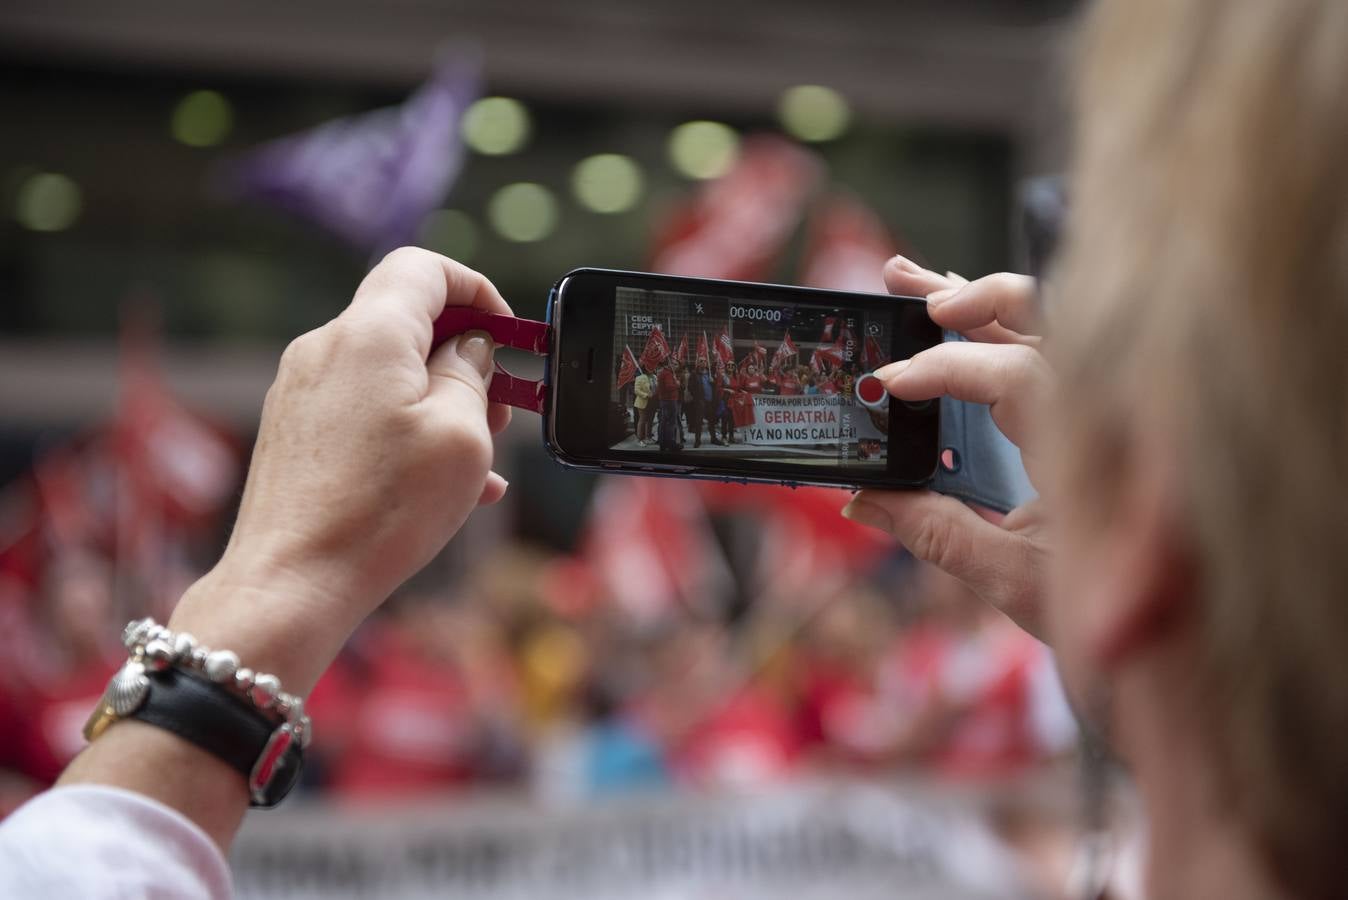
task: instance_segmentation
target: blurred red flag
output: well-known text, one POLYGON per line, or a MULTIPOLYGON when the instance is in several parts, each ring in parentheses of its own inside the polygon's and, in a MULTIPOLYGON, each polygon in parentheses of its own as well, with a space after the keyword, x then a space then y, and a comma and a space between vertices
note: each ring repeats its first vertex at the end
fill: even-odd
POLYGON ((695 362, 703 364, 710 365, 708 343, 705 332, 699 335, 696 347, 696 351, 695 362))
POLYGON ((627 384, 634 380, 639 370, 637 361, 632 351, 629 346, 625 346, 617 381, 616 388, 620 390, 627 384))
POLYGON ((707 612, 730 590, 733 580, 713 533, 705 507, 699 494, 682 483, 663 479, 615 477, 602 481, 593 499, 581 551, 618 605, 636 620, 650 624, 683 608, 707 612))
POLYGON ((685 334, 681 339, 674 356, 675 361, 681 364, 686 364, 689 350, 687 337, 685 334))
MULTIPOLYGON (((808 286, 840 290, 880 293, 886 292, 882 274, 884 264, 898 249, 898 245, 877 215, 861 201, 848 194, 834 192, 811 217, 808 230, 807 245, 802 265, 801 283, 808 286)), ((831 334, 821 340, 832 340, 831 334)))
POLYGON ((694 199, 672 214, 656 238, 651 265, 652 272, 741 280, 765 280, 774 262, 801 219, 803 206, 822 178, 822 166, 816 156, 784 138, 773 135, 758 135, 745 138, 738 161, 726 175, 705 185, 694 199))

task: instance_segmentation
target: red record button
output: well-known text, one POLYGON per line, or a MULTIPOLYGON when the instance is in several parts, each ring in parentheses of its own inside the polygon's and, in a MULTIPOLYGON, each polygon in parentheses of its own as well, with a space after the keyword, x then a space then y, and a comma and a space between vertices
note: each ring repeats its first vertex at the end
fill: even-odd
POLYGON ((857 382, 855 386, 856 395, 862 404, 870 408, 881 408, 887 400, 888 394, 884 385, 874 374, 864 374, 857 382))

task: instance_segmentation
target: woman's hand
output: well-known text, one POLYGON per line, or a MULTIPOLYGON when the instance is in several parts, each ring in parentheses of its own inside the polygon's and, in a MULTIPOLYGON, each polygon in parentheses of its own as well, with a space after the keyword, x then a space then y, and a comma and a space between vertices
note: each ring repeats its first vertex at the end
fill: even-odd
POLYGON ((267 398, 236 525, 221 563, 184 596, 170 624, 210 645, 235 650, 248 665, 280 675, 288 690, 304 694, 360 621, 446 544, 478 503, 493 502, 504 494, 506 483, 491 471, 492 435, 508 423, 508 407, 489 407, 485 394, 493 364, 492 340, 481 332, 456 337, 431 352, 432 323, 446 306, 467 305, 508 314, 508 306, 485 277, 451 260, 423 250, 405 248, 389 254, 362 282, 349 307, 331 322, 291 342, 267 398))
MULTIPOLYGON (((932 320, 969 338, 971 343, 945 343, 876 371, 892 395, 903 400, 918 401, 949 395, 957 399, 990 405, 992 417, 1002 432, 1020 448, 1027 471, 1034 482, 1038 461, 1033 422, 1037 406, 1051 386, 1051 374, 1038 349, 1033 279, 1002 273, 970 282, 926 270, 899 256, 887 263, 884 275, 890 293, 927 296, 932 320)), ((866 491, 860 492, 843 513, 851 519, 891 533, 916 557, 934 564, 953 575, 1032 634, 1042 636, 1040 608, 1045 585, 1045 524, 1039 499, 1028 502, 997 521, 995 514, 980 512, 958 500, 929 491, 866 491)))

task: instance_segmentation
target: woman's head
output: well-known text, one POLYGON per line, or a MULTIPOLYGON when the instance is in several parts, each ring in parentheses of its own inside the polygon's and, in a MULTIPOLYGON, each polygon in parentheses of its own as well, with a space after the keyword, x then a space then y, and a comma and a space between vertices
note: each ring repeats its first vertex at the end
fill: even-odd
POLYGON ((1110 0, 1099 5, 1084 37, 1071 232, 1049 300, 1053 328, 1049 345, 1061 378, 1054 446, 1065 544, 1049 623, 1077 688, 1120 662, 1119 634, 1182 626, 1191 639, 1195 733, 1221 787, 1217 792, 1283 881, 1310 894, 1322 894, 1339 864, 1337 847, 1348 824, 1348 560, 1348 5, 1339 0, 1228 3, 1217 0, 1110 0), (1124 584, 1098 603, 1078 602, 1105 573, 1118 570, 1124 584))

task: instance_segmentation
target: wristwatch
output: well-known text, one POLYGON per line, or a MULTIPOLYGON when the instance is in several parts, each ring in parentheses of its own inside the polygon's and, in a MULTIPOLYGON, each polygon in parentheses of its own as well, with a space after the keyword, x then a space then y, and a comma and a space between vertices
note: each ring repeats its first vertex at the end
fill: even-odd
POLYGON ((148 618, 129 623, 123 637, 131 656, 109 681, 104 694, 85 726, 84 737, 93 742, 119 719, 135 719, 169 731, 217 756, 246 777, 252 807, 269 808, 278 804, 298 782, 303 763, 303 752, 310 742, 312 726, 300 699, 281 690, 279 678, 238 667, 238 657, 230 651, 214 651, 198 646, 189 634, 174 634, 148 618))

